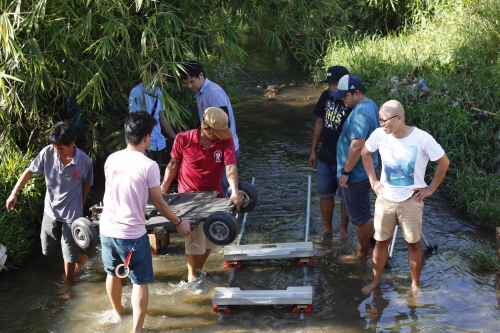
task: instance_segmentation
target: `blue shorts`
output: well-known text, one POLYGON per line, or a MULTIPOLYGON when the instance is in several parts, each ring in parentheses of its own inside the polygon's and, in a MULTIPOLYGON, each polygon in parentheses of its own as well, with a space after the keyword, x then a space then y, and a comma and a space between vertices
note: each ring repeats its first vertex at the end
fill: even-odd
POLYGON ((153 280, 153 276, 152 255, 148 235, 145 234, 136 240, 134 239, 121 239, 108 237, 101 234, 102 259, 105 272, 110 275, 115 276, 115 270, 117 266, 124 263, 129 252, 134 246, 134 248, 129 265, 130 274, 128 276, 132 282, 132 283, 137 285, 151 283, 153 280))
POLYGON ((318 161, 317 170, 317 191, 318 197, 323 198, 327 198, 335 196, 338 188, 337 169, 337 165, 332 165, 323 163, 320 161, 318 161))
POLYGON ((371 210, 370 194, 371 186, 368 178, 359 182, 348 182, 348 188, 341 188, 342 194, 342 204, 350 220, 353 225, 361 225, 372 219, 371 210))

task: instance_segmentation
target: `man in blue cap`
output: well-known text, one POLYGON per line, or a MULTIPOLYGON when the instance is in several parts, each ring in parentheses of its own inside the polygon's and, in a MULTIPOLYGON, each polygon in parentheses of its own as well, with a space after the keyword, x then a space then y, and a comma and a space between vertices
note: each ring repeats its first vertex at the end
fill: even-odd
MULTIPOLYGON (((349 74, 342 77, 339 81, 337 90, 334 94, 334 98, 341 99, 347 107, 353 108, 344 125, 337 144, 337 174, 342 196, 342 204, 351 222, 356 228, 358 236, 358 249, 356 254, 358 258, 366 257, 369 253, 373 224, 371 212, 370 195, 371 186, 361 159, 361 152, 366 140, 375 129, 379 127, 378 112, 379 108, 372 100, 366 97, 366 91, 360 79, 356 76, 349 74)), ((378 164, 378 155, 373 153, 372 157, 375 169, 378 164)))
MULTIPOLYGON (((338 140, 344 123, 351 111, 351 108, 346 107, 341 99, 335 99, 333 95, 337 89, 340 78, 349 72, 344 66, 331 66, 327 72, 327 78, 320 83, 328 83, 328 89, 323 92, 318 100, 313 114, 317 116, 314 128, 310 157, 308 161, 311 167, 317 169, 317 193, 320 200, 320 207, 322 215, 324 228, 323 232, 327 234, 332 232, 332 221, 335 202, 334 197, 338 188, 336 149, 338 140), (316 152, 321 139, 321 147, 318 158, 316 152)), ((342 221, 339 234, 344 238, 347 233, 349 219, 341 205, 342 221)))

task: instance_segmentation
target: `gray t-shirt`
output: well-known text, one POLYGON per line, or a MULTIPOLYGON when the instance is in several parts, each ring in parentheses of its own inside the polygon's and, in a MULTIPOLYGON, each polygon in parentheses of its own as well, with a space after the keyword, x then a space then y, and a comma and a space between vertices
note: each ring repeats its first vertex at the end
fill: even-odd
POLYGON ((52 217, 61 222, 69 223, 82 216, 83 211, 82 202, 82 182, 86 182, 89 186, 93 186, 93 173, 92 162, 89 156, 75 146, 75 154, 71 162, 64 166, 52 145, 49 145, 42 149, 35 159, 32 162, 29 168, 34 174, 44 174, 47 188, 45 197, 44 212, 48 216, 52 217))

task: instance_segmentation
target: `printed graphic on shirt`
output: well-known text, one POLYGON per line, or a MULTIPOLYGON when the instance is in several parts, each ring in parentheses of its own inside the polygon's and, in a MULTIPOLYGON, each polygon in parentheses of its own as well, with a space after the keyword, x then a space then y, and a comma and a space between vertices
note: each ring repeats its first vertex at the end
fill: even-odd
POLYGON ((77 176, 79 172, 77 169, 74 169, 72 172, 72 174, 71 179, 73 180, 77 180, 77 176))
POLYGON ((341 123, 342 117, 346 116, 347 107, 336 104, 332 100, 327 100, 326 103, 324 122, 325 127, 336 131, 338 127, 341 123))
POLYGON ((382 160, 383 164, 382 181, 393 186, 409 186, 414 184, 414 173, 418 150, 418 146, 408 145, 398 149, 394 149, 391 147, 386 147, 381 154, 384 158, 382 160))
POLYGON ((215 161, 217 163, 221 163, 222 159, 222 152, 220 150, 216 150, 214 153, 215 161))

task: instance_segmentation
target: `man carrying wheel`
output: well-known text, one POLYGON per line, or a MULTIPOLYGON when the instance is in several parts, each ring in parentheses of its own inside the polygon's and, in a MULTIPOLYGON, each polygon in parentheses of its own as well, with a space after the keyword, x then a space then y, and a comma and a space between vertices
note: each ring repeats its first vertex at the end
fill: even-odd
POLYGON ((89 156, 75 146, 75 142, 77 135, 76 129, 68 122, 57 122, 49 134, 49 140, 51 144, 43 148, 27 169, 21 175, 6 203, 6 207, 9 212, 13 210, 17 201, 17 195, 34 174, 45 174, 46 188, 44 211, 41 229, 41 235, 42 251, 45 256, 62 252, 64 263, 66 281, 72 281, 76 270, 80 269, 88 259, 74 240, 71 229, 71 223, 83 214, 83 206, 93 182, 93 173, 92 162, 89 156))
POLYGON ((191 235, 190 225, 193 221, 183 220, 175 215, 169 206, 163 199, 162 192, 160 188, 160 172, 158 164, 146 156, 146 150, 150 145, 153 129, 157 122, 152 115, 145 111, 137 111, 129 114, 125 121, 125 136, 127 144, 127 148, 109 155, 105 165, 106 188, 103 201, 103 211, 100 218, 100 228, 102 251, 102 261, 107 274, 106 287, 108 295, 116 315, 121 317, 124 312, 124 307, 121 303, 122 287, 121 280, 116 271, 117 266, 124 264, 128 268, 129 277, 133 284, 132 295, 133 319, 133 332, 141 332, 148 305, 148 284, 153 281, 152 255, 145 225, 145 214, 148 197, 159 212, 176 226, 178 232, 183 235, 191 235))
MULTIPOLYGON (((173 179, 178 175, 178 193, 206 191, 216 191, 220 193, 219 198, 223 195, 221 185, 222 175, 226 164, 226 174, 231 190, 231 194, 228 205, 234 203, 238 211, 242 203, 238 187, 238 176, 234 144, 231 131, 228 126, 228 116, 222 109, 215 107, 210 107, 205 110, 200 128, 179 133, 174 142, 171 154, 171 160, 167 166, 162 184, 163 193, 167 193, 169 187, 173 179)), ((188 281, 193 281, 196 277, 196 271, 202 269, 212 249, 217 246, 206 238, 202 227, 198 227, 192 231, 191 236, 186 237, 185 249, 188 268, 188 281)))

